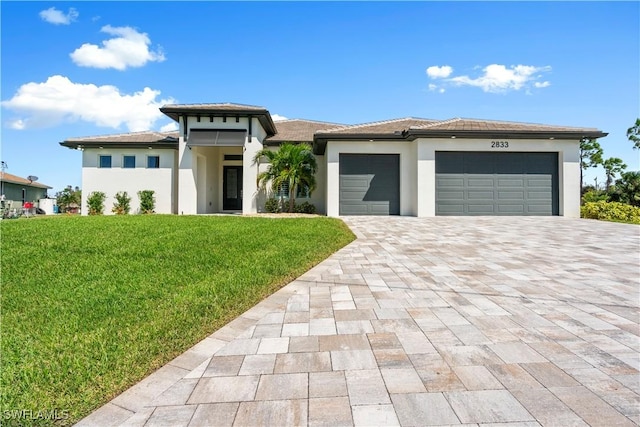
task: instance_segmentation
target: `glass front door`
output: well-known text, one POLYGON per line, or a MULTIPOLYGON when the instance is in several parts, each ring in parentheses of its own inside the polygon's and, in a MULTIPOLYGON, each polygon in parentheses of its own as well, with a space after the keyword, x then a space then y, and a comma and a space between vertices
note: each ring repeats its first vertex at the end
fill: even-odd
POLYGON ((242 193, 243 171, 243 166, 224 166, 223 171, 223 210, 242 210, 242 193))

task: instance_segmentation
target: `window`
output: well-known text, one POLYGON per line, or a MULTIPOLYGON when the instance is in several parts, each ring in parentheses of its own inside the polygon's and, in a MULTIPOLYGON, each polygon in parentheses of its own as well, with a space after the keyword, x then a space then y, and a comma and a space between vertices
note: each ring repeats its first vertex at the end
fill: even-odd
POLYGON ((123 168, 135 168, 136 166, 136 160, 135 156, 131 156, 125 155, 123 158, 123 168))
POLYGON ((280 198, 288 198, 289 196, 289 183, 287 182, 283 182, 279 187, 275 195, 275 197, 280 198))
POLYGON ((224 160, 227 161, 242 161, 243 159, 243 158, 242 154, 237 155, 233 154, 225 154, 224 156, 224 160))
POLYGON ((99 158, 99 167, 102 168, 111 168, 112 166, 112 156, 110 155, 100 155, 99 158))
POLYGON ((310 196, 309 187, 306 185, 302 184, 298 186, 296 194, 296 198, 309 198, 310 196))
POLYGON ((148 156, 147 159, 147 168, 159 168, 160 166, 160 160, 159 156, 148 156))

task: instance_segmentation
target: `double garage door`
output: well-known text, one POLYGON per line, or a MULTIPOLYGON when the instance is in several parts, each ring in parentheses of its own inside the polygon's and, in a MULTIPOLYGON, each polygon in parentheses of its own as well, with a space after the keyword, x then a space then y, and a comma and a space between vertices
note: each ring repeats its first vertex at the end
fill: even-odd
POLYGON ((558 215, 558 162, 557 153, 504 153, 482 152, 436 152, 436 215, 558 215))
MULTIPOLYGON (((559 208, 558 187, 558 153, 505 153, 483 152, 436 152, 436 186, 435 191, 436 215, 558 215, 559 208)), ((398 154, 341 154, 339 158, 340 189, 339 200, 339 215, 398 215, 400 211, 400 163, 398 154)), ((417 189, 426 187, 418 184, 417 189)))

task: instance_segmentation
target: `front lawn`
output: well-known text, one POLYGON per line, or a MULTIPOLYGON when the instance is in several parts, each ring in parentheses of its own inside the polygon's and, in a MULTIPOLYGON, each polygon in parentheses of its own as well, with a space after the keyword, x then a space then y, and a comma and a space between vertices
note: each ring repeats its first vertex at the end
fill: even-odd
MULTIPOLYGON (((353 235, 341 221, 328 218, 284 218, 139 215, 133 216, 46 218, 1 221, 1 281, 2 287, 0 393, 2 414, 17 410, 56 411, 69 417, 56 423, 65 425, 77 421, 228 322, 353 239, 353 235)), ((5 416, 2 424, 12 422, 5 416)))

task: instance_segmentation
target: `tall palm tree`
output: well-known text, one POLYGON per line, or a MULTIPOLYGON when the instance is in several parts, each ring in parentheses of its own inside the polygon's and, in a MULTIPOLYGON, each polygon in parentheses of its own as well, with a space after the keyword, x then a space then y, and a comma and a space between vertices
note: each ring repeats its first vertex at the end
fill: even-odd
POLYGON ((270 182, 271 191, 278 192, 283 188, 288 188, 289 194, 289 212, 293 212, 295 205, 295 196, 299 188, 307 188, 310 195, 316 187, 315 174, 317 170, 317 163, 310 145, 303 143, 299 144, 287 143, 282 144, 276 152, 268 149, 262 149, 254 156, 254 162, 259 164, 263 157, 267 159, 270 163, 266 171, 259 173, 257 178, 258 183, 264 190, 270 182))

